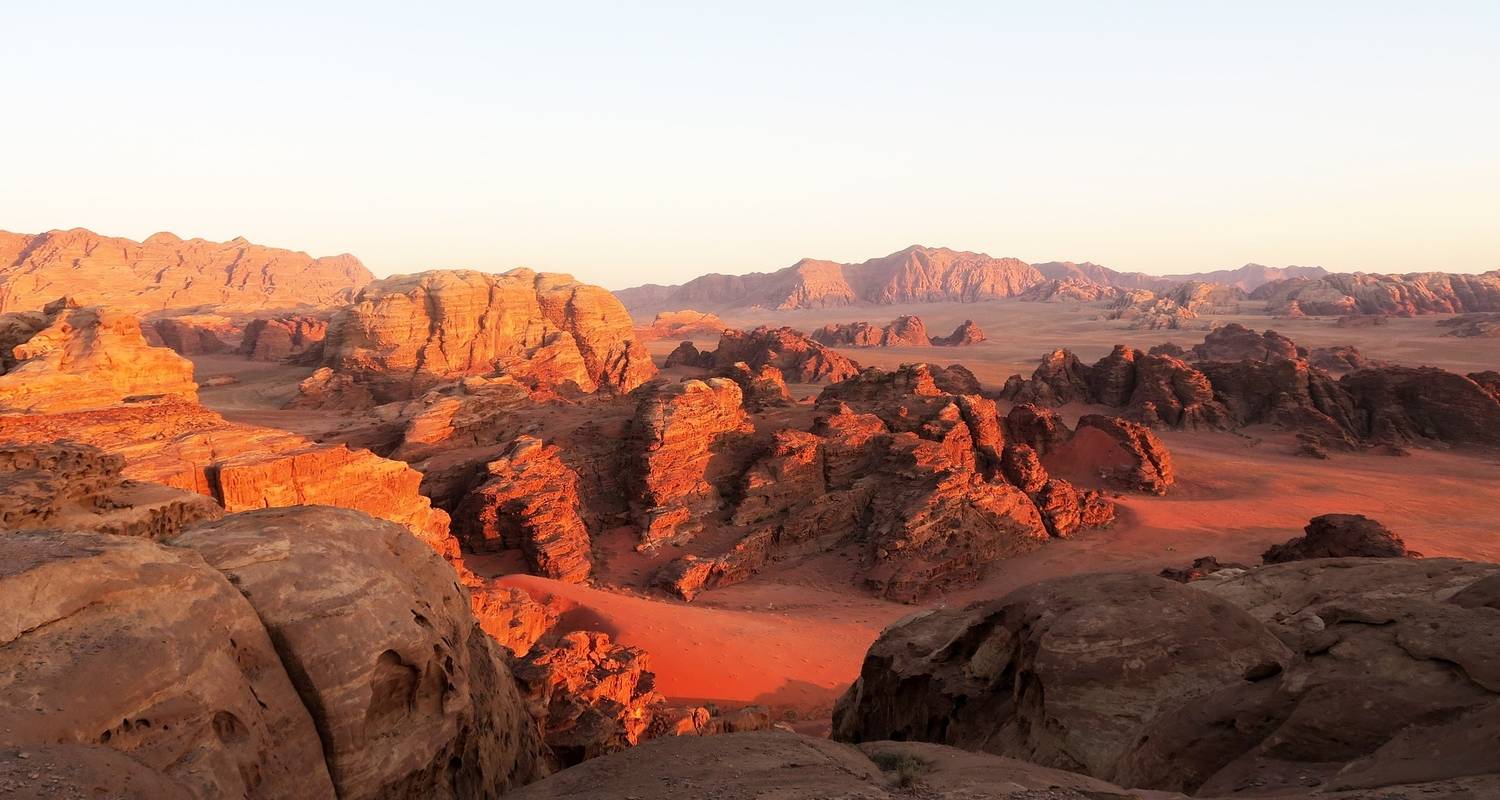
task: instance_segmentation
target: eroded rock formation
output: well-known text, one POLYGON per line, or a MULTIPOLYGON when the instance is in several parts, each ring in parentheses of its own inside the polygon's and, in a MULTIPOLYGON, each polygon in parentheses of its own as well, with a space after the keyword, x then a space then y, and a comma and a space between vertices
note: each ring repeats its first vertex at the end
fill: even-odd
POLYGON ((488 463, 483 483, 467 494, 454 514, 453 532, 467 549, 480 552, 501 549, 520 549, 533 573, 567 582, 586 583, 592 571, 590 533, 579 513, 578 475, 559 459, 559 448, 529 435, 515 438, 501 458, 488 463))
POLYGON ((666 311, 656 314, 651 324, 638 330, 641 339, 687 339, 695 336, 708 337, 716 337, 731 326, 714 314, 685 309, 676 311, 666 311))
POLYGON ((197 391, 192 364, 168 348, 148 345, 138 320, 131 315, 97 307, 81 307, 70 297, 50 302, 42 312, 21 312, 0 317, 0 412, 52 412, 112 406, 130 397, 164 395, 196 400, 197 391))
POLYGON ((1327 514, 1313 518, 1304 529, 1305 535, 1271 547, 1263 555, 1264 563, 1271 564, 1318 558, 1367 557, 1387 558, 1415 556, 1405 548, 1403 540, 1378 522, 1362 515, 1340 514, 1327 514))
POLYGON ((327 333, 328 319, 306 315, 287 315, 273 318, 257 318, 248 323, 244 330, 242 340, 237 352, 252 360, 261 361, 282 361, 302 357, 308 357, 321 362, 321 345, 327 333))
POLYGON ((656 373, 650 358, 635 336, 628 313, 608 291, 577 282, 568 276, 519 269, 500 274, 453 270, 390 277, 367 286, 330 321, 323 347, 323 366, 367 389, 377 403, 412 398, 444 382, 468 376, 508 375, 533 388, 548 390, 629 392, 656 373))
POLYGON ((1252 293, 1251 298, 1267 301, 1268 311, 1280 313, 1293 306, 1304 314, 1322 316, 1361 314, 1400 316, 1445 313, 1500 312, 1500 270, 1474 275, 1435 272, 1398 275, 1358 273, 1327 275, 1313 279, 1292 278, 1265 284, 1252 293))

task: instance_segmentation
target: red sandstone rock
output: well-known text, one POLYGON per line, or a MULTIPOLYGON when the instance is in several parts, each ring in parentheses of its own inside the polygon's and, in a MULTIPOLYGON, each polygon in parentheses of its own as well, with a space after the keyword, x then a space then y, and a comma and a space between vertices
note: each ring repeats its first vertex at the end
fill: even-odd
MULTIPOLYGON (((197 797, 324 798, 335 796, 318 730, 257 612, 225 578, 189 549, 162 546, 142 538, 93 533, 24 531, 0 536, 0 609, 0 732, 7 746, 100 745, 122 753, 197 797)), ((37 797, 42 785, 37 775, 18 797, 37 797)))
POLYGON ((1169 356, 1152 356, 1136 357, 1136 382, 1126 409, 1127 415, 1146 424, 1176 427, 1221 429, 1228 427, 1230 420, 1229 412, 1215 397, 1212 384, 1206 376, 1183 361, 1169 356))
POLYGON ((768 365, 776 367, 793 383, 837 382, 856 375, 860 368, 854 361, 806 337, 793 329, 784 327, 775 329, 761 327, 749 332, 730 330, 723 333, 714 355, 714 364, 724 366, 743 361, 755 369, 768 365))
POLYGON ((1191 355, 1195 361, 1273 361, 1299 358, 1298 348, 1294 342, 1270 329, 1261 334, 1235 322, 1215 329, 1206 336, 1204 342, 1192 348, 1191 355))
POLYGON ((241 238, 219 244, 198 239, 183 240, 170 233, 158 233, 139 243, 126 239, 101 236, 82 228, 30 236, 0 232, 0 311, 30 311, 61 295, 71 295, 84 304, 104 304, 114 311, 141 312, 208 305, 246 309, 302 305, 327 305, 345 301, 350 294, 373 278, 353 255, 313 258, 304 253, 254 245, 241 238))
POLYGON ((727 379, 712 378, 707 381, 692 380, 660 387, 643 395, 636 412, 632 436, 636 462, 634 478, 637 522, 641 529, 641 546, 649 550, 667 542, 690 539, 702 525, 692 518, 718 505, 717 491, 708 480, 710 462, 722 440, 749 433, 751 428, 743 407, 742 394, 737 384, 727 379))
POLYGON ((210 496, 230 512, 277 506, 321 504, 355 509, 402 524, 440 553, 457 556, 457 544, 448 533, 448 516, 418 492, 422 475, 403 463, 381 458, 366 450, 351 450, 343 446, 321 445, 283 431, 228 422, 218 414, 193 403, 166 399, 109 409, 44 415, 0 415, 0 441, 43 443, 65 440, 88 444, 125 458, 124 478, 163 484, 210 496))
POLYGON ((935 346, 969 346, 983 342, 987 338, 981 328, 972 320, 965 320, 948 337, 933 337, 930 342, 935 346))
POLYGON ((290 315, 274 318, 256 318, 246 325, 238 353, 254 361, 281 361, 306 356, 315 356, 321 362, 321 345, 327 334, 328 323, 326 319, 304 315, 290 315))
POLYGON ((514 666, 515 677, 534 717, 542 723, 543 738, 562 767, 636 745, 651 721, 653 709, 663 701, 656 692, 647 654, 635 648, 614 644, 605 633, 579 631, 564 635, 555 647, 538 648, 514 666))
POLYGON ((1325 275, 1314 280, 1291 279, 1267 284, 1257 289, 1251 297, 1267 301, 1267 309, 1274 314, 1294 303, 1306 314, 1325 316, 1356 314, 1411 316, 1422 314, 1500 311, 1500 270, 1476 275, 1442 273, 1438 272, 1386 275, 1362 273, 1325 275))
POLYGON ((191 363, 165 347, 149 347, 134 316, 96 307, 77 307, 68 297, 49 304, 40 316, 32 313, 0 316, 0 333, 9 349, 9 360, 0 380, 0 411, 23 412, 52 412, 112 406, 134 396, 171 395, 194 401, 198 394, 191 363))
POLYGON ((1416 556, 1407 550, 1402 539, 1379 523, 1362 515, 1340 514, 1328 514, 1313 518, 1305 528, 1305 535, 1271 547, 1263 555, 1264 564, 1273 564, 1306 559, 1356 557, 1395 558, 1416 556))
POLYGON ((1020 301, 1035 302, 1074 302, 1085 303, 1117 300, 1124 295, 1120 289, 1102 284, 1082 277, 1069 276, 1051 279, 1031 287, 1019 296, 1020 301))
POLYGON ((211 354, 227 350, 227 345, 219 339, 214 330, 196 325, 189 320, 177 318, 154 319, 142 330, 148 341, 154 336, 156 340, 150 342, 155 346, 164 346, 181 355, 211 354))
POLYGON ((1007 415, 1006 419, 1007 441, 1030 446, 1040 455, 1044 456, 1054 451, 1071 437, 1071 433, 1059 415, 1047 409, 1028 404, 1021 404, 1013 407, 1007 415))
POLYGON ((1423 438, 1457 444, 1500 445, 1500 400, 1471 378, 1435 368, 1386 367, 1359 371, 1343 376, 1337 385, 1348 394, 1359 411, 1364 436, 1372 441, 1398 443, 1413 441, 1423 438))
POLYGON ((780 370, 768 363, 755 370, 744 362, 738 362, 717 370, 718 376, 729 378, 739 385, 743 394, 743 401, 747 408, 756 409, 791 404, 792 398, 780 370))
POLYGON ((209 497, 161 485, 124 479, 121 475, 126 460, 87 445, 58 442, 29 444, 0 444, 0 530, 18 530, 43 528, 92 531, 157 539, 169 538, 190 523, 221 517, 224 510, 209 497))
POLYGON ((685 309, 677 311, 666 311, 656 314, 650 326, 640 329, 639 334, 640 338, 648 340, 671 339, 683 339, 695 336, 716 337, 731 326, 714 314, 685 309))
POLYGON ((1001 464, 1002 473, 1008 482, 1028 493, 1038 492, 1048 482, 1049 476, 1036 451, 1032 446, 1022 443, 1011 443, 1004 448, 1001 464))
POLYGON ((927 347, 932 341, 922 320, 917 316, 904 315, 883 327, 877 328, 866 322, 830 324, 814 332, 810 338, 818 343, 831 346, 872 347, 927 347))
POLYGON ((515 685, 496 647, 471 617, 468 599, 451 566, 399 526, 351 510, 324 508, 266 509, 195 527, 173 542, 196 551, 242 593, 270 634, 283 662, 293 667, 298 691, 314 714, 326 761, 339 797, 483 796, 531 781, 542 771, 542 750, 515 685))
POLYGON ((579 514, 578 476, 559 459, 559 448, 529 436, 520 436, 510 444, 502 457, 487 464, 485 482, 471 492, 455 511, 453 529, 460 541, 471 550, 521 549, 533 573, 570 583, 586 583, 592 571, 590 534, 579 514))
POLYGON ((1119 418, 1100 415, 1086 415, 1080 419, 1068 444, 1066 457, 1086 462, 1108 482, 1119 487, 1160 495, 1165 493, 1175 480, 1171 457, 1166 448, 1148 427, 1119 418))
POLYGON ((330 321, 322 364, 368 388, 378 402, 411 398, 446 380, 473 375, 508 374, 530 386, 628 392, 651 377, 656 369, 634 333, 628 314, 606 290, 575 282, 571 277, 520 269, 497 275, 470 271, 436 271, 388 278, 369 285, 330 321))

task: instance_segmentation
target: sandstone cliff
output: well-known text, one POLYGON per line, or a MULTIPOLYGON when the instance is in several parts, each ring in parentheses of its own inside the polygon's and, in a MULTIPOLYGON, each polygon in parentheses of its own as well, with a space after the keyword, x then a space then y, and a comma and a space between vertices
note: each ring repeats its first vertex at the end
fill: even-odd
POLYGON ((351 293, 371 280, 373 276, 350 254, 316 259, 304 253, 255 245, 239 238, 221 244, 200 239, 184 240, 170 233, 158 233, 141 242, 103 236, 81 228, 30 235, 0 232, 0 312, 33 310, 60 296, 69 295, 86 304, 101 303, 120 311, 142 312, 209 305, 241 309, 331 304, 345 301, 351 293))
POLYGON ((369 285, 331 319, 323 347, 323 365, 367 388, 379 402, 410 398, 444 381, 466 376, 506 374, 538 388, 588 392, 602 390, 626 393, 654 375, 656 367, 636 337, 626 310, 606 290, 576 282, 571 277, 519 269, 500 274, 465 271, 437 271, 391 277, 369 285))
POLYGON ((1269 283, 1256 289, 1250 297, 1267 301, 1267 309, 1273 313, 1287 313, 1292 310, 1306 315, 1336 315, 1363 314, 1413 316, 1422 314, 1488 312, 1500 311, 1500 270, 1474 275, 1435 272, 1398 275, 1360 273, 1327 275, 1316 279, 1295 278, 1269 283))

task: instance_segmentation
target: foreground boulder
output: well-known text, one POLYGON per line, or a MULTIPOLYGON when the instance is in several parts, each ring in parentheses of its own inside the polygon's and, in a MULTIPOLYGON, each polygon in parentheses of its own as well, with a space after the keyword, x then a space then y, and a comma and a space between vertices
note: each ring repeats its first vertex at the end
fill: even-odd
POLYGON ((453 568, 402 527, 351 511, 320 506, 242 513, 188 530, 173 543, 198 552, 209 565, 223 572, 254 609, 291 672, 303 703, 314 710, 328 768, 340 798, 428 797, 485 797, 534 778, 540 767, 542 749, 514 683, 492 640, 479 630, 453 568))
POLYGON ((141 538, 90 533, 18 532, 0 536, 0 687, 0 746, 98 745, 119 751, 198 797, 327 798, 335 796, 317 728, 258 615, 230 582, 190 550, 164 547, 141 538))
POLYGON ((757 800, 773 798, 871 800, 918 797, 933 800, 1124 800, 1131 795, 1103 781, 1010 759, 917 742, 878 742, 855 747, 823 739, 782 732, 753 732, 704 737, 691 736, 665 738, 564 771, 511 795, 519 800, 757 800))
POLYGON ((1247 570, 1221 570, 1188 586, 1140 575, 1084 575, 1042 582, 964 609, 928 612, 888 629, 870 650, 858 680, 835 709, 834 736, 842 740, 915 739, 951 744, 1078 771, 1129 787, 1185 791, 1201 796, 1328 792, 1331 796, 1370 797, 1363 789, 1429 784, 1411 796, 1486 797, 1459 792, 1477 775, 1492 792, 1500 782, 1500 749, 1494 748, 1494 727, 1500 718, 1500 615, 1500 566, 1459 559, 1314 559, 1247 570))
POLYGON ((930 741, 1009 756, 1131 785, 1181 789, 1207 778, 1186 761, 1139 775, 1138 752, 1155 728, 1169 726, 1210 697, 1276 673, 1292 660, 1289 650, 1245 612, 1227 602, 1154 577, 1127 575, 1088 575, 1040 582, 1002 598, 957 610, 926 613, 885 631, 868 653, 859 678, 835 709, 834 738, 853 742, 895 739, 930 741), (1146 639, 1133 632, 1144 625, 1153 632, 1146 639))
POLYGON ((197 392, 192 363, 167 348, 148 345, 136 317, 100 307, 80 307, 66 297, 48 305, 42 312, 24 312, 0 317, 0 351, 0 411, 37 413, 108 407, 134 396, 169 395, 196 401, 197 392))
POLYGON ((1328 514, 1313 518, 1305 528, 1305 535, 1271 547, 1263 555, 1264 563, 1270 564, 1309 559, 1353 557, 1399 558, 1414 555, 1407 550, 1402 539, 1378 522, 1362 515, 1340 514, 1328 514))

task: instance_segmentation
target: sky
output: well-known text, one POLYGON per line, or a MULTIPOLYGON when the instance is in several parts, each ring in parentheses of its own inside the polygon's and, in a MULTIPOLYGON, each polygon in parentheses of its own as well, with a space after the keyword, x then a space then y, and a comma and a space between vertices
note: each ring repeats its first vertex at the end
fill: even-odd
POLYGON ((857 262, 919 243, 1038 261, 1092 261, 1120 269, 1169 274, 1258 263, 1372 271, 1482 271, 1500 267, 1500 2, 1430 2, 714 3, 326 3, 72 2, 4 4, 0 90, 7 112, 0 128, 0 229, 28 233, 79 226, 137 240, 159 230, 220 240, 236 237, 323 255, 354 252, 378 275, 445 267, 563 271, 611 288, 784 267, 805 256, 857 262))

